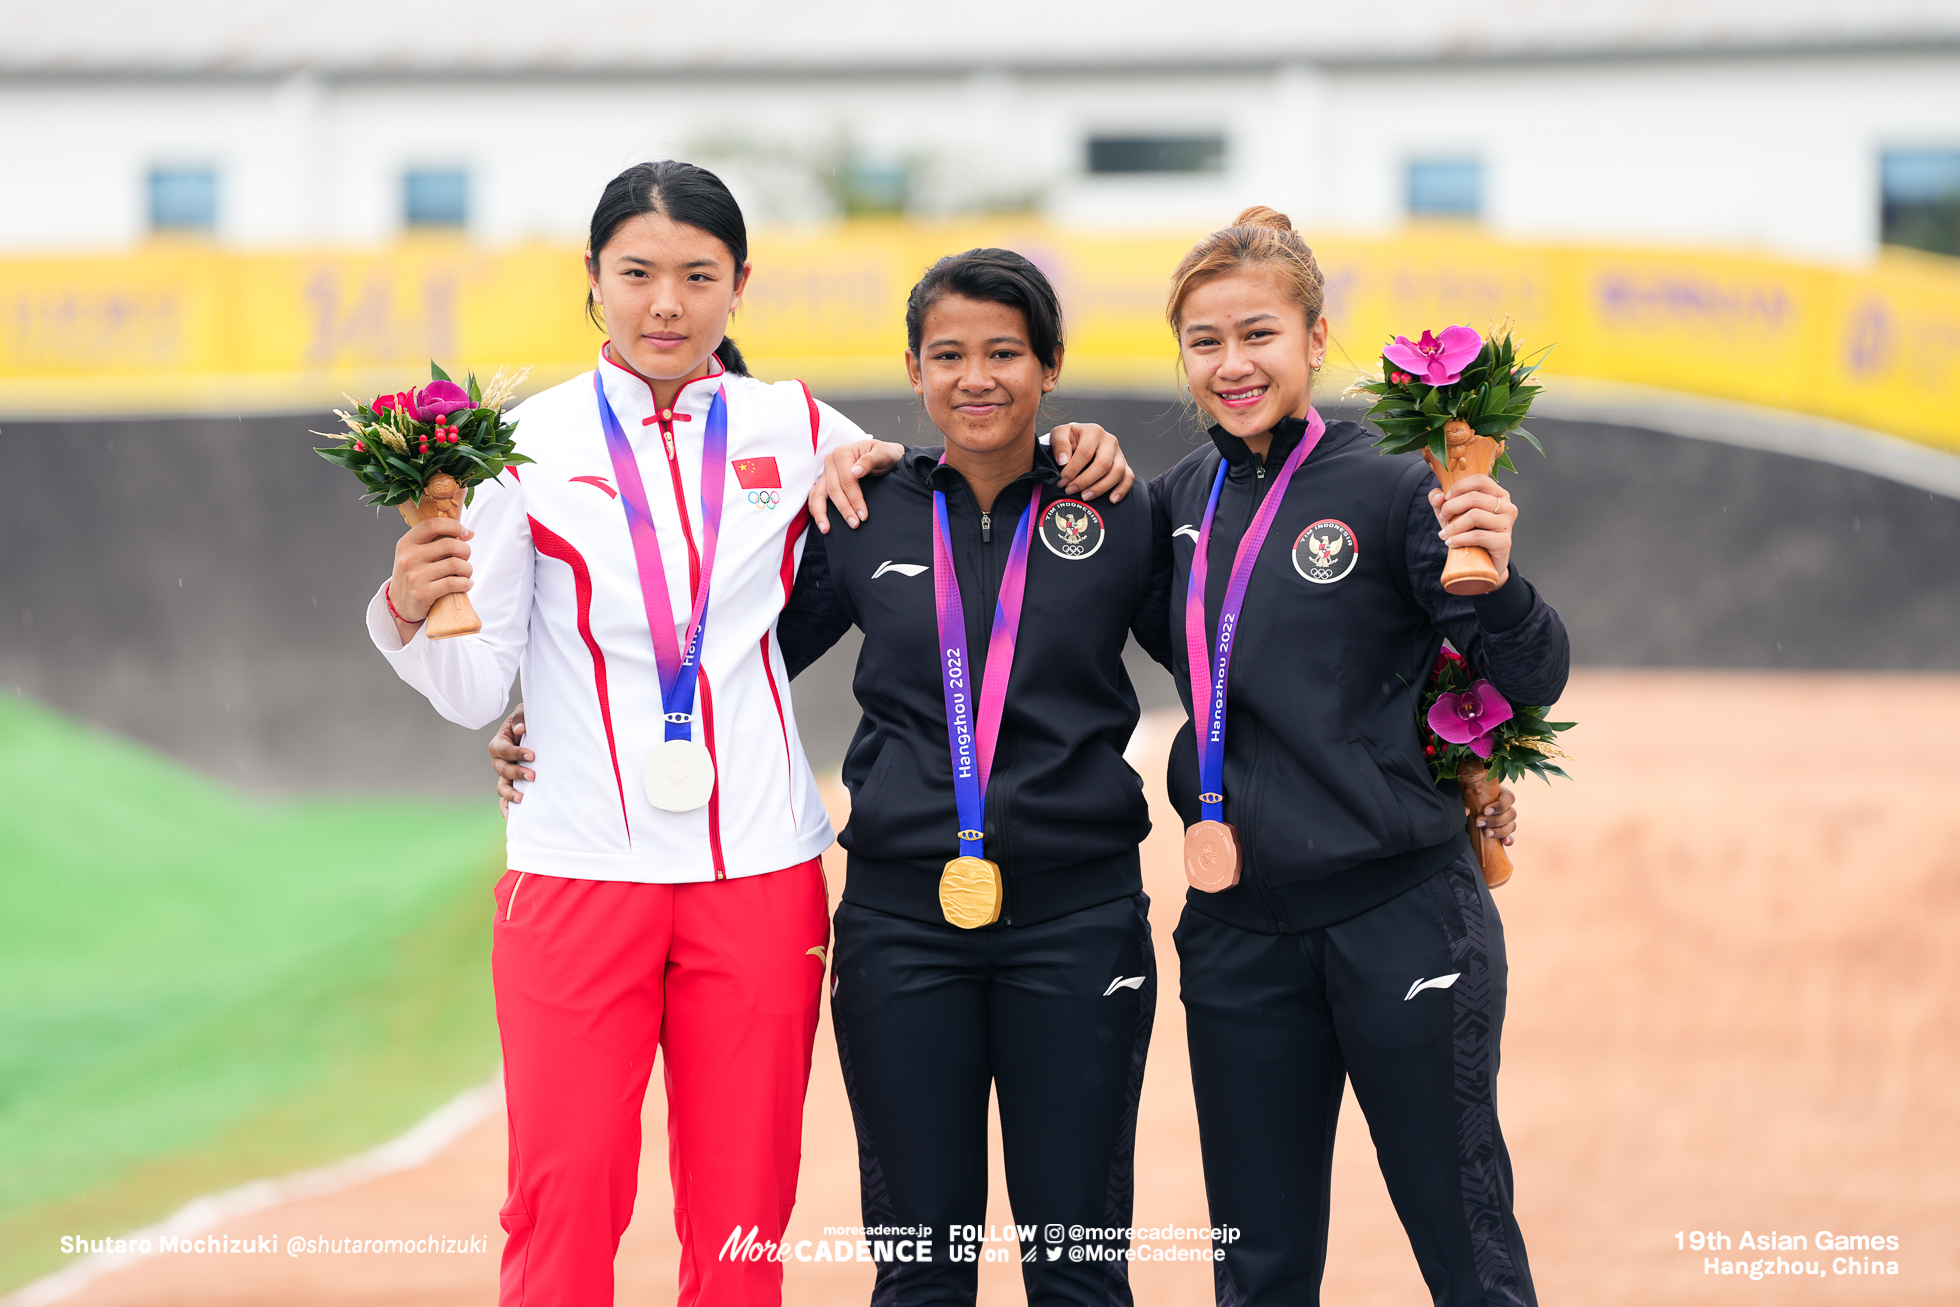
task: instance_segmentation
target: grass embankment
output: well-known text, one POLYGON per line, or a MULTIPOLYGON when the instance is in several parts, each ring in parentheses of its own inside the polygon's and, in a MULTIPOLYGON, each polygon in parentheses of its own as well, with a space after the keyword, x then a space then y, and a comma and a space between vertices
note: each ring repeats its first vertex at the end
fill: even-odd
POLYGON ((365 799, 258 804, 138 746, 106 736, 17 698, 0 699, 0 1293, 60 1264, 60 1235, 105 1236, 158 1219, 193 1195, 325 1162, 387 1139, 494 1068, 497 1052, 487 965, 491 888, 501 860, 501 828, 494 806, 365 799))

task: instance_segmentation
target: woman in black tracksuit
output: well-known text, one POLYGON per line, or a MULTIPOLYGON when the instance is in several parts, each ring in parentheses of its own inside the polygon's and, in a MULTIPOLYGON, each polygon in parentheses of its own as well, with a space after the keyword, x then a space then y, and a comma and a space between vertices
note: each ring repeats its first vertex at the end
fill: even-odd
MULTIPOLYGON (((1448 500, 1416 456, 1383 457, 1359 423, 1320 424, 1309 405, 1312 377, 1327 348, 1319 268, 1283 215, 1257 208, 1196 246, 1177 271, 1169 313, 1196 401, 1213 420, 1212 442, 1151 484, 1157 549, 1172 552, 1169 606, 1178 692, 1205 719, 1211 686, 1192 686, 1184 610, 1193 554, 1221 463, 1225 468, 1207 548, 1202 663, 1209 663, 1238 541, 1295 448, 1316 440, 1286 491, 1249 577, 1226 687, 1223 812, 1242 844, 1242 880, 1216 893, 1192 889, 1176 935, 1212 1225, 1242 1230, 1216 1267, 1220 1306, 1317 1303, 1326 1244, 1331 1154, 1344 1079, 1353 1082, 1390 1192, 1436 1304, 1535 1303, 1493 1098, 1507 977, 1501 923, 1468 841, 1456 785, 1432 783, 1417 730, 1417 705, 1444 637, 1511 700, 1549 706, 1563 692, 1570 652, 1560 618, 1514 569, 1497 591, 1473 599, 1445 593, 1439 575, 1450 543, 1487 547, 1505 575, 1515 508, 1489 477, 1460 482, 1448 500)), ((1201 817, 1197 737, 1187 728, 1172 748, 1169 794, 1188 827, 1201 817)))
MULTIPOLYGON (((907 313, 910 373, 947 448, 910 450, 891 474, 863 483, 867 516, 855 530, 830 532, 806 557, 777 630, 793 673, 855 624, 865 635, 853 685, 864 715, 842 769, 852 796, 847 881, 834 920, 832 1013, 859 1138, 865 1224, 923 1230, 930 1256, 879 1263, 874 1303, 973 1303, 985 1220, 989 1088, 997 1089, 1014 1221, 1039 1237, 1014 1249, 1032 1305, 1129 1303, 1126 1262, 1101 1255, 1129 1239, 1095 1239, 1063 1256, 1069 1227, 1128 1228, 1136 1106, 1157 993, 1137 848, 1150 826, 1140 780, 1122 758, 1140 710, 1119 654, 1140 614, 1161 613, 1148 507, 1141 497, 1092 505, 1065 493, 1035 430, 1038 406, 1060 371, 1061 321, 1053 290, 1033 264, 1005 250, 978 250, 940 261, 913 290, 907 313), (940 631, 935 491, 944 495, 946 538, 963 613, 975 736, 985 733, 989 678, 1009 677, 983 813, 984 858, 1003 870, 997 921, 952 925, 941 891, 947 863, 979 843, 961 838, 940 631), (1025 588, 1010 668, 987 654, 997 606, 1011 611, 1017 538, 1025 560, 1025 588)), ((1169 656, 1160 621, 1148 646, 1160 661, 1169 656)))

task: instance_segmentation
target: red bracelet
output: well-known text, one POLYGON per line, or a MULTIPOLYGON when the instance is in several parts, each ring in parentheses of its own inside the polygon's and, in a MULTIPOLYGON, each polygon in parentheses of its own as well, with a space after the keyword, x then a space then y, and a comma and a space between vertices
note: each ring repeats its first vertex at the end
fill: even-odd
POLYGON ((390 582, 384 583, 384 601, 389 611, 396 621, 406 625, 420 627, 427 618, 411 621, 402 616, 392 603, 390 582))

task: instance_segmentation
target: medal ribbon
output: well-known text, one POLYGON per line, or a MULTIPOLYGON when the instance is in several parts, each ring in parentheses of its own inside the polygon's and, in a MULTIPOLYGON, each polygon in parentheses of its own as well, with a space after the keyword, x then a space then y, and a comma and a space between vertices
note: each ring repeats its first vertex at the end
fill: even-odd
POLYGON ((635 455, 604 390, 602 372, 594 370, 594 386, 607 445, 626 518, 653 643, 663 703, 666 740, 691 740, 695 691, 723 505, 727 460, 727 411, 724 389, 718 388, 707 416, 700 483, 703 540, 700 575, 683 644, 676 632, 669 589, 659 541, 635 455))
POLYGON ((1236 629, 1252 571, 1292 477, 1318 443, 1326 428, 1319 414, 1310 407, 1306 432, 1282 465, 1237 549, 1220 613, 1216 653, 1212 653, 1205 631, 1204 599, 1208 565, 1208 547, 1218 501, 1230 468, 1221 460, 1202 520, 1188 577, 1184 614, 1194 711, 1199 701, 1198 686, 1207 686, 1205 728, 1198 735, 1202 820, 1223 822, 1223 775, 1227 680, 1236 629))
POLYGON ((933 546, 934 590, 949 744, 952 756, 961 856, 984 857, 984 800, 998 741, 1023 604, 1030 543, 1041 493, 1038 485, 1017 525, 997 600, 988 648, 986 677, 975 712, 963 603, 951 553, 947 503, 943 491, 934 493, 933 546))

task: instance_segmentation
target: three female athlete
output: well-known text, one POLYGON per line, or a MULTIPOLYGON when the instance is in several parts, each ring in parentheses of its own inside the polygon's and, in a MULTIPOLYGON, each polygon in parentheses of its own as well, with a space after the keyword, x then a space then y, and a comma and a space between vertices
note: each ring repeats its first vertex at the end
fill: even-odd
POLYGON ((1345 1079, 1366 1115, 1389 1190, 1436 1304, 1534 1303, 1494 1098, 1507 975, 1501 922, 1466 838, 1455 787, 1432 784, 1418 738, 1416 704, 1445 637, 1506 696, 1535 705, 1556 702, 1569 670, 1569 644, 1557 615, 1510 564, 1515 504, 1490 477, 1461 479, 1447 497, 1415 456, 1382 457, 1361 424, 1323 421, 1311 404, 1328 337, 1320 268, 1283 215, 1258 207, 1199 243, 1176 268, 1167 310, 1195 402, 1212 419, 1211 442, 1150 484, 1158 549, 1170 551, 1173 664, 1180 694, 1201 728, 1181 731, 1170 758, 1169 795, 1186 824, 1193 887, 1176 934, 1211 1222, 1243 1231, 1216 1266, 1220 1306, 1316 1303, 1325 1260, 1331 1154, 1345 1079), (1448 547, 1465 543, 1488 549, 1506 582, 1476 599, 1446 594, 1439 580, 1448 547))
MULTIPOLYGON (((733 1229, 779 1238, 795 1198, 804 1098, 830 928, 818 855, 834 837, 797 734, 776 625, 804 550, 804 497, 825 455, 863 434, 797 382, 766 384, 750 376, 725 328, 750 278, 745 222, 732 196, 711 172, 667 161, 631 167, 607 185, 593 217, 586 261, 590 296, 611 336, 593 370, 532 397, 511 413, 529 463, 480 486, 460 523, 434 518, 407 531, 367 615, 371 637, 398 673, 450 720, 475 728, 502 714, 514 674, 525 679, 530 749, 552 761, 509 814, 507 875, 497 885, 492 974, 505 1061, 510 1140, 501 1303, 598 1305, 612 1301, 612 1260, 635 1203, 642 1098, 657 1047, 664 1055, 682 1304, 767 1304, 780 1300, 781 1263, 716 1256, 733 1229), (420 629, 435 598, 467 589, 484 625, 479 634, 433 643, 420 629)), ((1076 447, 1070 469, 1113 485, 1128 477, 1091 438, 1076 447)), ((865 454, 889 462, 900 445, 865 454)))

